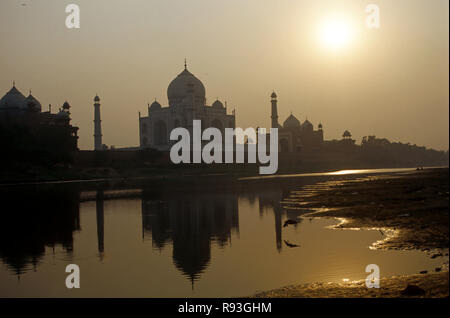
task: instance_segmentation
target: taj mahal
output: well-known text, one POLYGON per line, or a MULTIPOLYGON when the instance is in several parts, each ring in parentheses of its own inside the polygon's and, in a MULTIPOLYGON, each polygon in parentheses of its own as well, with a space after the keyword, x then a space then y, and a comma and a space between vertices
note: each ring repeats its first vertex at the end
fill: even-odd
POLYGON ((223 132, 225 128, 235 128, 235 115, 234 111, 230 114, 227 113, 227 106, 217 99, 211 106, 206 105, 205 88, 202 82, 189 71, 185 62, 184 70, 168 85, 167 94, 169 105, 164 107, 156 100, 150 105, 148 105, 148 117, 139 117, 140 148, 151 148, 163 151, 169 150, 171 146, 170 138, 170 131, 175 128, 180 127, 186 128, 191 134, 193 129, 193 120, 201 120, 202 124, 202 129, 213 127, 217 128, 223 132))
MULTIPOLYGON (((163 107, 156 99, 148 108, 148 115, 144 117, 139 114, 139 127, 140 149, 149 148, 167 152, 175 141, 170 141, 170 133, 174 128, 181 127, 186 128, 192 135, 193 127, 193 120, 201 120, 202 129, 213 127, 217 128, 223 133, 225 128, 236 128, 236 119, 234 110, 228 115, 226 104, 225 105, 218 99, 210 105, 206 104, 206 94, 205 87, 199 79, 189 71, 185 62, 184 69, 176 78, 172 80, 167 89, 168 106, 163 107)), ((280 125, 278 121, 278 103, 277 96, 274 91, 271 95, 271 128, 278 128, 279 151, 295 153, 306 151, 314 151, 319 149, 324 141, 322 124, 318 124, 318 129, 314 129, 313 124, 307 119, 302 123, 292 114, 280 125)))

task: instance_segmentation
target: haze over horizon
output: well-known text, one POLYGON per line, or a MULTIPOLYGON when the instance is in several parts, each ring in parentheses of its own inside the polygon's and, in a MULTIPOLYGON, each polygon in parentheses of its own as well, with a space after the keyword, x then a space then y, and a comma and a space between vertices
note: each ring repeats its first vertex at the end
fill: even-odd
POLYGON ((163 106, 167 105, 167 85, 182 71, 185 57, 189 70, 204 83, 209 105, 217 98, 227 102, 229 110, 236 109, 236 126, 241 127, 270 127, 270 94, 274 89, 278 96, 279 121, 281 125, 291 112, 302 122, 307 118, 316 126, 320 122, 324 125, 325 140, 340 139, 344 130, 348 129, 359 144, 363 136, 372 135, 442 150, 449 149, 449 39, 449 2, 445 0, 352 1, 326 0, 321 1, 305 0, 191 0, 187 1, 167 0, 99 0, 95 1, 3 0, 0 4, 0 31, 3 44, 0 56, 0 98, 11 88, 13 80, 25 96, 30 89, 46 111, 51 103, 54 111, 67 99, 72 106, 72 123, 80 128, 79 149, 93 149, 93 98, 97 93, 101 99, 103 143, 120 147, 138 146, 138 112, 147 115, 147 104, 156 98, 163 106), (331 21, 336 15, 344 20, 351 34, 339 48, 324 45, 320 33, 325 21, 331 21), (81 11, 81 28, 70 30, 65 27, 65 6, 71 3, 79 4, 81 11), (364 23, 367 16, 365 8, 370 2, 379 5, 381 12, 381 29, 368 30, 364 23))

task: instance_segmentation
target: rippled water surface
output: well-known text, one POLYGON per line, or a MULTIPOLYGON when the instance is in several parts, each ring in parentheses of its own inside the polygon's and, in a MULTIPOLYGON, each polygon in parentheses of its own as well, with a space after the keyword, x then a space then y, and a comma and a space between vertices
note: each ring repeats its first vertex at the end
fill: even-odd
POLYGON ((368 249, 372 243, 385 237, 378 231, 333 230, 326 227, 338 223, 336 219, 307 218, 294 211, 285 210, 280 202, 290 193, 277 186, 244 191, 216 191, 209 189, 190 191, 173 191, 168 187, 155 190, 138 189, 138 195, 127 199, 107 199, 103 189, 97 189, 88 201, 83 200, 85 192, 63 188, 43 190, 37 185, 19 198, 17 193, 2 192, 2 202, 8 207, 0 224, 0 297, 29 296, 48 296, 69 297, 88 296, 105 297, 109 296, 126 297, 191 297, 246 296, 258 291, 277 288, 285 285, 318 281, 342 281, 366 278, 365 267, 369 264, 379 264, 381 276, 416 273, 425 269, 432 269, 443 262, 443 258, 432 259, 420 251, 380 251, 368 249), (79 265, 81 273, 81 289, 69 290, 65 287, 65 266, 72 263, 79 265), (299 224, 282 227, 286 219, 299 219, 299 224))

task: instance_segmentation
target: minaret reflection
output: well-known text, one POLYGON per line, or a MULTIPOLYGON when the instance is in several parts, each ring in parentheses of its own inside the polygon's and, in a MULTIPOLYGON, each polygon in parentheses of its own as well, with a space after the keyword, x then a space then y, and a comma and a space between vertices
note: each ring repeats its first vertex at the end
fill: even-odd
POLYGON ((144 195, 142 202, 143 235, 150 234, 153 246, 157 249, 163 249, 168 243, 173 245, 173 263, 181 272, 191 280, 192 284, 199 279, 200 275, 210 263, 211 255, 211 241, 221 247, 231 244, 232 234, 239 235, 238 201, 236 194, 198 193, 192 194, 184 194, 174 197, 163 195, 158 199, 144 195))
POLYGON ((180 193, 175 197, 170 191, 157 193, 144 190, 142 202, 142 219, 143 239, 151 239, 153 248, 161 251, 168 246, 172 245, 174 265, 187 277, 193 282, 199 279, 202 272, 207 268, 211 261, 211 242, 220 247, 225 247, 231 245, 232 236, 239 237, 239 218, 238 197, 245 197, 252 206, 259 203, 259 211, 261 218, 266 214, 274 214, 274 219, 276 250, 281 253, 283 246, 283 222, 287 219, 299 219, 300 211, 285 209, 283 205, 283 199, 287 196, 288 192, 276 189, 259 189, 242 193, 219 193, 215 192, 209 193, 202 192, 188 193, 180 193))
POLYGON ((103 190, 97 190, 96 199, 96 212, 97 228, 98 248, 99 256, 100 260, 103 260, 104 254, 104 194, 103 190))
MULTIPOLYGON (((302 213, 299 211, 291 210, 283 208, 283 199, 287 197, 288 193, 282 190, 261 190, 258 192, 259 202, 260 216, 262 217, 268 211, 273 211, 274 215, 275 235, 276 247, 279 253, 282 251, 282 246, 283 240, 282 236, 283 224, 283 218, 288 219, 298 220, 300 224, 302 219, 297 217, 302 213)), ((295 227, 298 225, 294 225, 295 227)))

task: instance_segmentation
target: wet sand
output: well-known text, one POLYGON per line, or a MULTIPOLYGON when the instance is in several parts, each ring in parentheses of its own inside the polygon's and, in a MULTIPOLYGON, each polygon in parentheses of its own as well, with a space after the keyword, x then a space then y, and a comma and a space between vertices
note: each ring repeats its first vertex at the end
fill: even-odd
POLYGON ((303 298, 341 298, 345 297, 354 298, 371 298, 375 297, 388 298, 424 297, 428 298, 433 297, 448 297, 449 276, 448 272, 403 276, 398 276, 380 279, 380 288, 374 288, 368 289, 365 285, 364 280, 354 282, 342 283, 318 283, 284 287, 276 290, 259 293, 253 296, 259 298, 286 298, 290 297, 303 298), (425 294, 407 295, 403 295, 402 292, 408 284, 418 286, 424 290, 425 294))
POLYGON ((422 297, 448 297, 449 201, 449 183, 448 168, 438 168, 405 173, 366 176, 344 180, 328 181, 315 184, 293 192, 283 203, 284 208, 304 211, 303 217, 338 217, 342 222, 334 227, 336 230, 357 229, 378 229, 386 239, 374 243, 371 248, 382 249, 416 249, 424 251, 431 257, 445 256, 445 260, 441 267, 436 268, 434 273, 427 272, 415 275, 381 278, 381 289, 367 289, 363 281, 348 283, 319 283, 286 287, 271 291, 259 293, 254 297, 401 297, 405 296, 422 297), (402 295, 401 291, 409 284, 416 285, 424 290, 424 294, 402 295))

